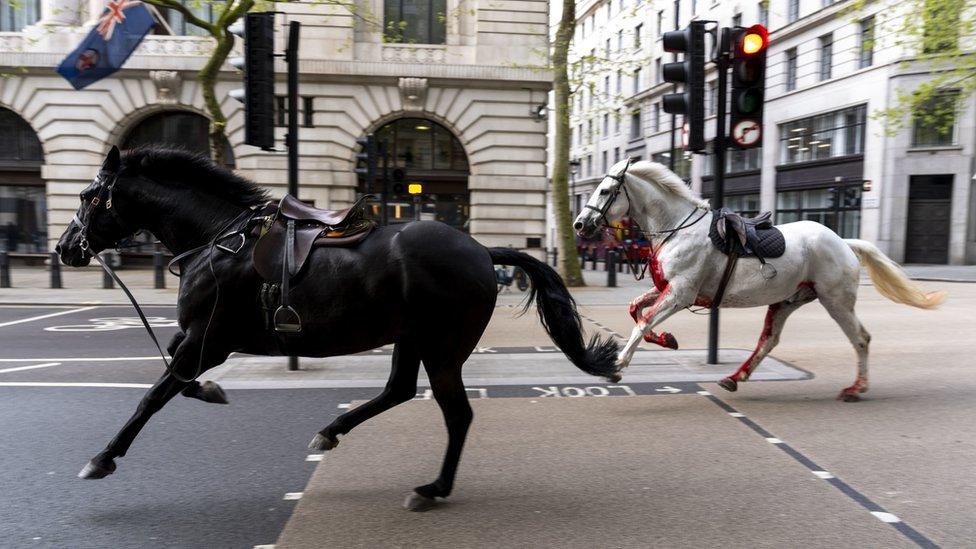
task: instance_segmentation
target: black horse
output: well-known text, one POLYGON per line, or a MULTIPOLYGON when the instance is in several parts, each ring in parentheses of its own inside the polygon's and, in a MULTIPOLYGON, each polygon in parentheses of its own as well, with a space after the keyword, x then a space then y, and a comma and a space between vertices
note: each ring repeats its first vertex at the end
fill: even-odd
POLYGON ((462 366, 480 339, 494 310, 497 292, 493 264, 517 266, 527 272, 533 285, 528 303, 536 303, 541 321, 552 339, 578 368, 593 375, 616 379, 617 342, 594 337, 585 345, 575 304, 556 271, 530 256, 510 249, 485 248, 469 236, 442 223, 425 221, 377 228, 363 241, 351 248, 316 248, 290 292, 291 303, 299 304, 305 320, 301 332, 283 335, 267 328, 259 296, 263 281, 253 267, 252 252, 256 238, 247 238, 238 253, 225 252, 214 246, 221 230, 254 214, 248 213, 269 201, 264 189, 213 164, 209 159, 180 150, 153 148, 136 149, 122 154, 113 146, 92 184, 81 193, 79 211, 60 239, 57 250, 63 263, 76 267, 87 265, 95 253, 114 246, 140 229, 151 231, 174 255, 200 248, 182 260, 178 307, 179 333, 168 346, 173 363, 143 398, 136 411, 114 439, 78 475, 90 479, 104 478, 116 469, 114 458, 123 456, 148 419, 178 393, 209 402, 227 402, 219 385, 194 381, 199 374, 222 363, 233 352, 263 355, 336 356, 366 351, 393 342, 392 371, 385 389, 373 400, 340 416, 314 436, 309 448, 327 451, 338 444, 338 438, 364 421, 416 396, 419 365, 423 362, 435 398, 445 418, 450 440, 439 477, 433 483, 417 487, 407 506, 419 510, 450 494, 465 437, 473 416, 461 377, 462 366))

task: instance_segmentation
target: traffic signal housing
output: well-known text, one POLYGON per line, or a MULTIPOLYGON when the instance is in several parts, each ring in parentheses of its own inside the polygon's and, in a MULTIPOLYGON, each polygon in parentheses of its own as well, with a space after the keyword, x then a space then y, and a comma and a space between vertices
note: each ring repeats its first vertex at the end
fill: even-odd
POLYGON ((706 50, 705 45, 706 23, 702 21, 693 21, 684 29, 664 33, 662 39, 664 49, 670 53, 683 53, 683 61, 663 64, 662 77, 665 82, 684 84, 683 92, 664 95, 662 102, 664 111, 670 114, 683 115, 687 131, 687 142, 686 149, 696 151, 705 150, 704 125, 704 97, 706 50))
POLYGON ((231 59, 229 63, 244 73, 244 88, 233 90, 229 93, 231 97, 243 103, 245 108, 245 143, 266 150, 274 150, 274 86, 275 82, 274 63, 274 13, 270 12, 247 13, 244 18, 227 29, 231 32, 242 37, 244 41, 244 56, 231 59))
POLYGON ((762 145, 764 95, 766 60, 769 41, 767 28, 759 24, 746 28, 738 28, 733 31, 731 102, 730 109, 730 134, 732 145, 742 149, 757 147, 762 145))
POLYGON ((360 152, 356 154, 357 162, 356 173, 363 178, 366 184, 366 193, 370 194, 376 191, 377 163, 378 157, 377 152, 377 141, 374 134, 367 134, 366 136, 357 138, 356 142, 360 145, 360 152))

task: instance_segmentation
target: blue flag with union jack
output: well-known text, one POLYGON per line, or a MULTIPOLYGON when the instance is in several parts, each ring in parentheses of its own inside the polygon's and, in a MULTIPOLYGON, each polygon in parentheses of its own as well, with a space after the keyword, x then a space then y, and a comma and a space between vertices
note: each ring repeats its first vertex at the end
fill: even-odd
POLYGON ((79 46, 66 57, 57 68, 57 72, 67 79, 74 88, 79 90, 119 70, 145 36, 155 26, 155 21, 143 2, 134 0, 110 0, 100 18, 97 24, 79 46))

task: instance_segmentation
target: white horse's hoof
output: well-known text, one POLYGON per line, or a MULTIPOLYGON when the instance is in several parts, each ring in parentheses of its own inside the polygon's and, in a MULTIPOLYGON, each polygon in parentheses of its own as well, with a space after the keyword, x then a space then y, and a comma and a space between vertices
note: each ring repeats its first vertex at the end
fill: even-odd
POLYGON ((308 448, 312 450, 323 451, 328 451, 333 449, 338 445, 339 440, 325 437, 321 433, 317 433, 313 438, 308 445, 308 448))
POLYGON ((99 465, 93 460, 88 462, 82 470, 78 473, 78 477, 82 479, 87 479, 91 480, 104 478, 114 472, 116 468, 114 461, 109 460, 107 466, 99 465))
POLYGON ((405 509, 414 512, 422 512, 427 511, 437 506, 437 502, 435 498, 430 498, 419 494, 413 491, 406 499, 403 505, 405 509))

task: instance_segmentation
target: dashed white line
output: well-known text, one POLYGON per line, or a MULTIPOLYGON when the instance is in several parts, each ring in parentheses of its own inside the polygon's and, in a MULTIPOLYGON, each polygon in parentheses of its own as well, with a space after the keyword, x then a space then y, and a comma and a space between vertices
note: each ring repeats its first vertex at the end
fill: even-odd
POLYGON ((262 545, 257 545, 252 549, 275 549, 277 545, 271 544, 266 544, 262 545))
POLYGON ((123 383, 103 383, 81 382, 0 382, 0 387, 76 387, 99 388, 138 388, 147 389, 152 387, 152 384, 123 383))
POLYGON ((879 511, 871 511, 871 514, 880 520, 886 523, 898 523, 902 521, 895 515, 891 513, 879 511))
POLYGON ((0 369, 0 373, 7 373, 12 372, 29 370, 48 367, 57 366, 61 364, 60 362, 51 362, 47 363, 39 364, 27 366, 14 367, 5 369, 0 369))
POLYGON ((342 403, 337 406, 338 409, 347 409, 350 407, 350 403, 342 403))
POLYGON ((319 462, 323 460, 324 454, 310 454, 306 457, 305 461, 310 462, 319 462))
POLYGON ((827 471, 811 471, 814 475, 821 479, 826 480, 836 478, 832 474, 827 471))
MULTIPOLYGON (((157 360, 161 357, 158 355, 153 356, 131 357, 64 357, 42 358, 0 358, 0 363, 5 362, 12 362, 16 363, 23 362, 37 362, 41 361, 46 362, 50 361, 71 362, 105 362, 128 361, 136 361, 157 360)), ((167 358, 170 358, 167 354, 167 358)))
POLYGON ((289 492, 284 495, 283 499, 287 501, 294 500, 298 500, 302 498, 303 494, 303 492, 289 492))
POLYGON ((0 327, 5 327, 18 324, 30 322, 63 315, 87 311, 94 309, 97 307, 84 307, 62 311, 21 319, 0 323, 0 327))
POLYGON ((701 391, 697 391, 698 396, 699 395, 705 396, 709 396, 712 394, 708 391, 704 390, 699 390, 701 391))
POLYGON ((777 438, 772 437, 768 437, 764 440, 772 444, 783 444, 783 441, 777 438))
POLYGON ((729 414, 731 417, 738 418, 742 418, 746 415, 740 412, 729 412, 729 414))

